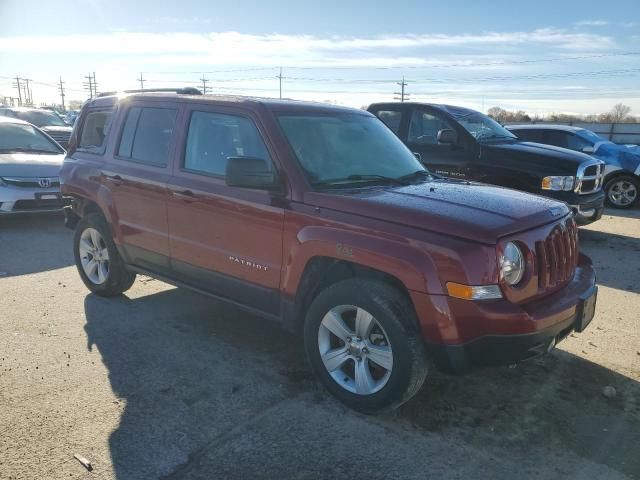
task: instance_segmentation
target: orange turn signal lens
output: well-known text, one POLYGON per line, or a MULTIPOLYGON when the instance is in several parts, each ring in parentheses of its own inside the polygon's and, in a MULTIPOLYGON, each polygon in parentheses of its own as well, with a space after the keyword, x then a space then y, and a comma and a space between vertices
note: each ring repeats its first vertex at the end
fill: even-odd
POLYGON ((447 291, 450 296, 466 300, 485 300, 502 298, 502 293, 498 285, 490 285, 472 286, 451 282, 447 282, 447 291))
POLYGON ((445 285, 447 285, 448 294, 453 297, 459 298, 467 300, 472 300, 473 291, 471 286, 450 282, 445 285))

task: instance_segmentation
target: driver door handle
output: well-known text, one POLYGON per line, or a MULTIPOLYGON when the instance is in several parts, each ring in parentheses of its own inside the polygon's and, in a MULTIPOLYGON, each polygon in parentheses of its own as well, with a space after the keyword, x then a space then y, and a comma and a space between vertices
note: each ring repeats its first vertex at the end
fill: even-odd
POLYGON ((174 198, 189 202, 196 200, 196 196, 193 191, 186 189, 188 190, 177 191, 173 191, 172 194, 174 198))
POLYGON ((105 179, 105 180, 115 185, 121 185, 125 182, 124 181, 121 176, 117 174, 113 175, 102 174, 105 179))

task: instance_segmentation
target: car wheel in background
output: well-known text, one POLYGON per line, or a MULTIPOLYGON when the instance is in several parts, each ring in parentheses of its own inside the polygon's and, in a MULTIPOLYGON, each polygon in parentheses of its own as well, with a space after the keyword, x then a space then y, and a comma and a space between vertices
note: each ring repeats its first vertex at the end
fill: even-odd
POLYGON ((364 413, 371 413, 386 408, 394 408, 409 400, 420 388, 427 374, 427 360, 423 344, 419 334, 414 310, 409 300, 394 288, 380 281, 362 278, 353 278, 336 283, 323 290, 313 301, 306 316, 304 328, 305 349, 315 374, 330 392, 349 407, 364 413))
POLYGON ((617 176, 608 181, 605 187, 605 191, 607 204, 615 208, 625 209, 632 208, 637 204, 640 196, 640 182, 637 177, 626 176, 617 176))
POLYGON ((83 217, 77 225, 74 237, 74 255, 77 268, 82 279, 86 286, 94 293, 105 297, 119 295, 129 289, 135 280, 136 274, 128 271, 115 246, 108 226, 102 215, 94 213, 83 217))

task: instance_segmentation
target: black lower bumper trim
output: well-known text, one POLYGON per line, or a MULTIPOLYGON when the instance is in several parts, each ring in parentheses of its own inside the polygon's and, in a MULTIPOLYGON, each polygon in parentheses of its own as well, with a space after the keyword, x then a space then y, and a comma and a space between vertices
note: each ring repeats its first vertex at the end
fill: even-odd
POLYGON ((476 367, 507 365, 523 361, 545 353, 575 330, 576 315, 542 331, 528 334, 516 335, 489 335, 465 344, 457 345, 427 344, 427 350, 436 366, 441 372, 458 374, 466 372, 476 367))

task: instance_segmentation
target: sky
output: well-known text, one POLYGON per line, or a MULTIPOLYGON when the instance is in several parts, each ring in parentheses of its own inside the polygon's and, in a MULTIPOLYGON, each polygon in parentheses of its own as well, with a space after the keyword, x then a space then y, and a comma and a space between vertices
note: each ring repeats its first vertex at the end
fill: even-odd
POLYGON ((640 0, 529 1, 396 0, 392 2, 350 0, 296 1, 137 0, 59 0, 52 2, 29 0, 0 0, 0 96, 17 96, 14 77, 29 78, 34 100, 36 104, 59 102, 57 83, 62 79, 68 100, 86 100, 85 76, 94 71, 99 91, 130 89, 143 87, 202 87, 204 77, 209 93, 278 97, 282 70, 282 95, 286 98, 333 102, 358 107, 374 102, 393 100, 404 77, 409 100, 459 105, 485 111, 494 106, 541 115, 549 113, 601 113, 620 101, 632 107, 632 112, 640 116, 640 0))

